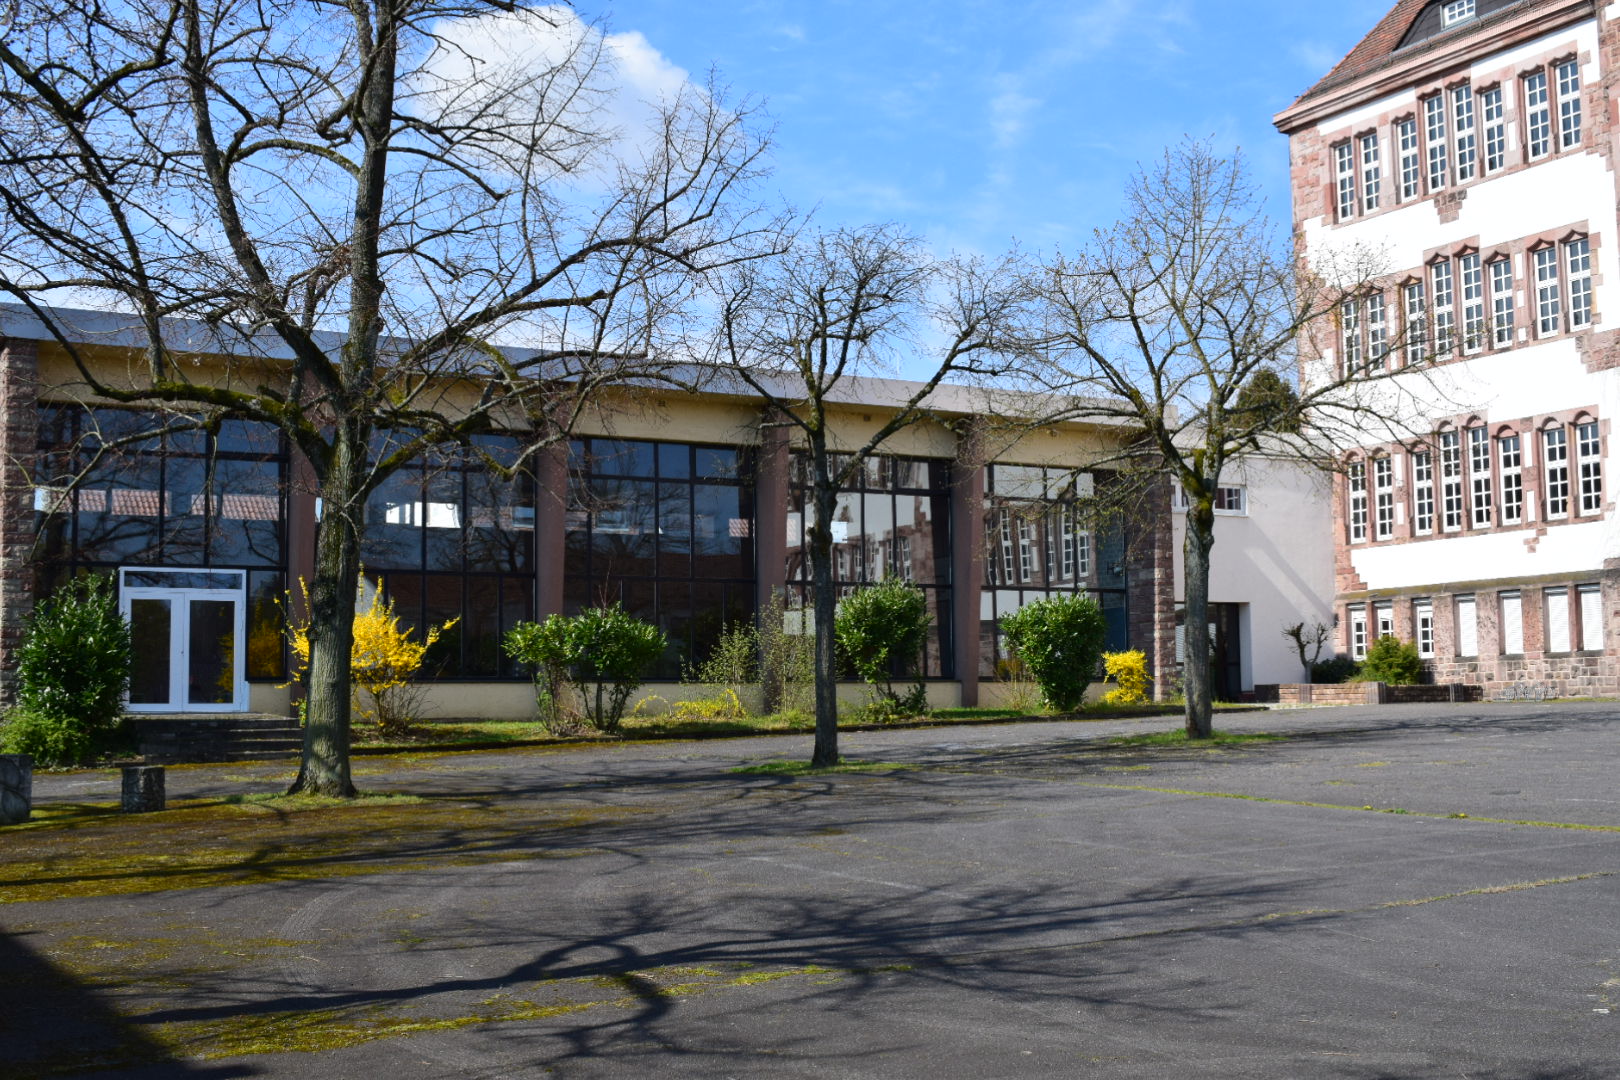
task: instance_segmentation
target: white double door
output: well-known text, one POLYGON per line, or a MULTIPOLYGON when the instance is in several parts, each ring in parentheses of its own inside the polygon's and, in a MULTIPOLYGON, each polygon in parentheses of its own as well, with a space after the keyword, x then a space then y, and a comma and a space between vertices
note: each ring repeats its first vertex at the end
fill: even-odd
POLYGON ((239 712, 248 708, 245 675, 245 572, 238 571, 144 568, 123 568, 120 572, 120 605, 131 626, 134 658, 128 704, 130 712, 239 712))

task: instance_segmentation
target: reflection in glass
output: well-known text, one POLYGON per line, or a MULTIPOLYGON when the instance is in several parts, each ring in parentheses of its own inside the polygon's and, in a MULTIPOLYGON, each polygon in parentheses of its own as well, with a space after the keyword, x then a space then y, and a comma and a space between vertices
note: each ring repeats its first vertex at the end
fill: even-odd
POLYGON ((167 705, 171 703, 171 608, 169 599, 137 598, 130 601, 129 613, 132 647, 132 662, 129 702, 136 705, 167 705))
POLYGON ((209 704, 230 705, 235 702, 236 618, 236 602, 231 600, 190 599, 189 604, 189 656, 187 674, 187 705, 209 704))

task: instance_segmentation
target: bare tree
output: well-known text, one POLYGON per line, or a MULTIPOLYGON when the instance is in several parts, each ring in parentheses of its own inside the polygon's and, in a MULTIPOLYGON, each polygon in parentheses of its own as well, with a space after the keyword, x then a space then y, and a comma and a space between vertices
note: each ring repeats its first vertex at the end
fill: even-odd
POLYGON ((1207 614, 1214 515, 1221 477, 1233 462, 1255 453, 1327 469, 1342 467, 1342 453, 1379 428, 1400 439, 1414 431, 1425 409, 1412 380, 1394 378, 1400 336, 1389 319, 1371 339, 1350 308, 1357 357, 1335 349, 1342 337, 1341 312, 1377 291, 1377 257, 1351 249, 1306 271, 1274 233, 1239 158, 1218 156, 1204 143, 1190 142, 1169 151, 1129 185, 1122 220, 1098 232, 1081 254, 1049 260, 1037 285, 1044 311, 1043 360, 1032 372, 1035 387, 1061 396, 1045 419, 1108 419, 1139 433, 1117 456, 1140 472, 1166 472, 1185 494, 1185 689, 1187 734, 1198 739, 1211 734, 1212 678, 1207 614), (1298 394, 1276 393, 1276 383, 1300 384, 1298 394))
POLYGON ((349 653, 367 495, 394 471, 435 445, 463 444, 492 429, 526 430, 526 452, 516 461, 484 462, 509 474, 566 433, 591 396, 606 383, 672 377, 703 275, 751 255, 775 224, 748 207, 745 190, 760 171, 763 143, 716 89, 687 87, 650 107, 645 131, 618 131, 608 108, 613 76, 603 38, 564 10, 492 0, 142 0, 111 6, 84 0, 20 0, 0 48, 0 288, 34 311, 75 362, 86 390, 103 402, 144 405, 213 422, 229 416, 274 425, 311 467, 323 506, 312 594, 308 719, 297 791, 349 796, 349 653), (140 343, 141 360, 114 378, 57 314, 64 302, 126 313, 140 343), (486 62, 499 41, 553 30, 551 52, 516 63, 486 62))
POLYGON ((785 257, 743 265, 730 275, 721 304, 717 357, 724 370, 764 400, 768 412, 795 434, 810 502, 806 512, 814 634, 816 730, 812 765, 825 768, 839 761, 834 626, 836 603, 832 528, 839 494, 896 433, 930 417, 935 393, 946 378, 992 377, 1010 372, 1027 341, 1024 281, 1013 255, 997 261, 931 258, 917 240, 886 226, 807 235, 785 257), (900 358, 925 357, 929 374, 919 383, 868 381, 863 402, 882 414, 882 422, 864 439, 841 438, 828 412, 855 390, 855 378, 892 372, 900 358))

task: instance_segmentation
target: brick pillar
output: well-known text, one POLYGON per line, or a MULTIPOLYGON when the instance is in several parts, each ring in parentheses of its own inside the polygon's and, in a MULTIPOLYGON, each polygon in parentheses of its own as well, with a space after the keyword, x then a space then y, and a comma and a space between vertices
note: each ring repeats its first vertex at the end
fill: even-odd
POLYGON ((535 459, 536 490, 535 541, 536 591, 536 619, 543 620, 547 615, 564 611, 564 596, 568 467, 566 440, 541 449, 535 459))
POLYGON ((1155 681, 1155 697, 1162 700, 1173 693, 1171 676, 1175 669, 1175 611, 1174 572, 1169 477, 1160 477, 1145 494, 1130 524, 1126 549, 1127 627, 1129 645, 1146 653, 1149 670, 1155 681))
POLYGON ((975 417, 968 420, 966 428, 959 435, 956 456, 952 470, 951 515, 952 554, 951 576, 955 675, 960 684, 961 706, 969 708, 978 706, 981 657, 981 595, 985 581, 984 546, 985 439, 983 419, 975 417))
POLYGON ((785 583, 787 562, 787 526, 789 510, 791 450, 789 432, 786 427, 771 423, 771 414, 761 416, 759 457, 756 465, 754 508, 754 547, 756 555, 756 612, 766 611, 774 593, 780 592, 785 583))
POLYGON ((0 339, 0 706, 14 703, 14 654, 33 601, 33 572, 31 558, 34 539, 32 471, 37 443, 38 421, 37 387, 38 381, 37 343, 31 340, 0 339))

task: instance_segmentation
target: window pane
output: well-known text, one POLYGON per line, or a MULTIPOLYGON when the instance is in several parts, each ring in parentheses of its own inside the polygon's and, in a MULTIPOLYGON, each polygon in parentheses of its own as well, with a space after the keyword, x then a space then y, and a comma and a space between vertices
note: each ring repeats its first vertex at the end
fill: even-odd
POLYGON ((422 564, 421 531, 422 509, 421 474, 406 468, 387 478, 369 497, 366 505, 365 534, 362 543, 362 561, 368 569, 419 569, 422 564))
POLYGON ((159 524, 161 512, 161 458, 144 454, 116 455, 108 454, 85 479, 78 493, 77 558, 82 561, 118 563, 159 562, 159 524))
POLYGON ((281 462, 219 459, 214 462, 213 497, 211 501, 212 520, 209 537, 209 558, 215 564, 276 566, 282 563, 281 524, 281 462))
POLYGON ((688 483, 664 483, 659 486, 658 519, 658 573, 660 577, 690 578, 692 574, 693 517, 692 488, 688 483))
POLYGON ((464 652, 462 675, 491 677, 500 673, 502 655, 501 640, 500 579, 493 576, 468 576, 467 580, 467 606, 463 624, 464 652))
POLYGON ((591 482, 591 494, 592 577, 627 575, 652 576, 656 544, 657 484, 649 481, 598 479, 591 482))
MULTIPOLYGON (((455 677, 462 675, 461 648, 466 631, 462 594, 464 579, 458 575, 428 575, 425 580, 424 626, 437 626, 451 619, 462 619, 444 632, 425 655, 420 678, 455 677)), ((420 627, 415 640, 422 640, 420 627)))
POLYGON ((658 474, 662 479, 687 479, 691 473, 691 448, 685 444, 661 444, 657 446, 658 474))
POLYGON ((425 568, 431 570, 459 571, 463 568, 462 473, 455 469, 438 469, 427 473, 421 517, 425 540, 425 568))
POLYGON ((279 680, 285 678, 285 623, 283 606, 285 589, 283 575, 279 572, 255 571, 248 575, 247 601, 248 605, 247 618, 248 650, 246 656, 246 678, 279 680))
POLYGON ((654 443, 621 440, 593 439, 589 441, 591 454, 591 468, 594 473, 599 474, 641 477, 652 477, 654 473, 654 443))

